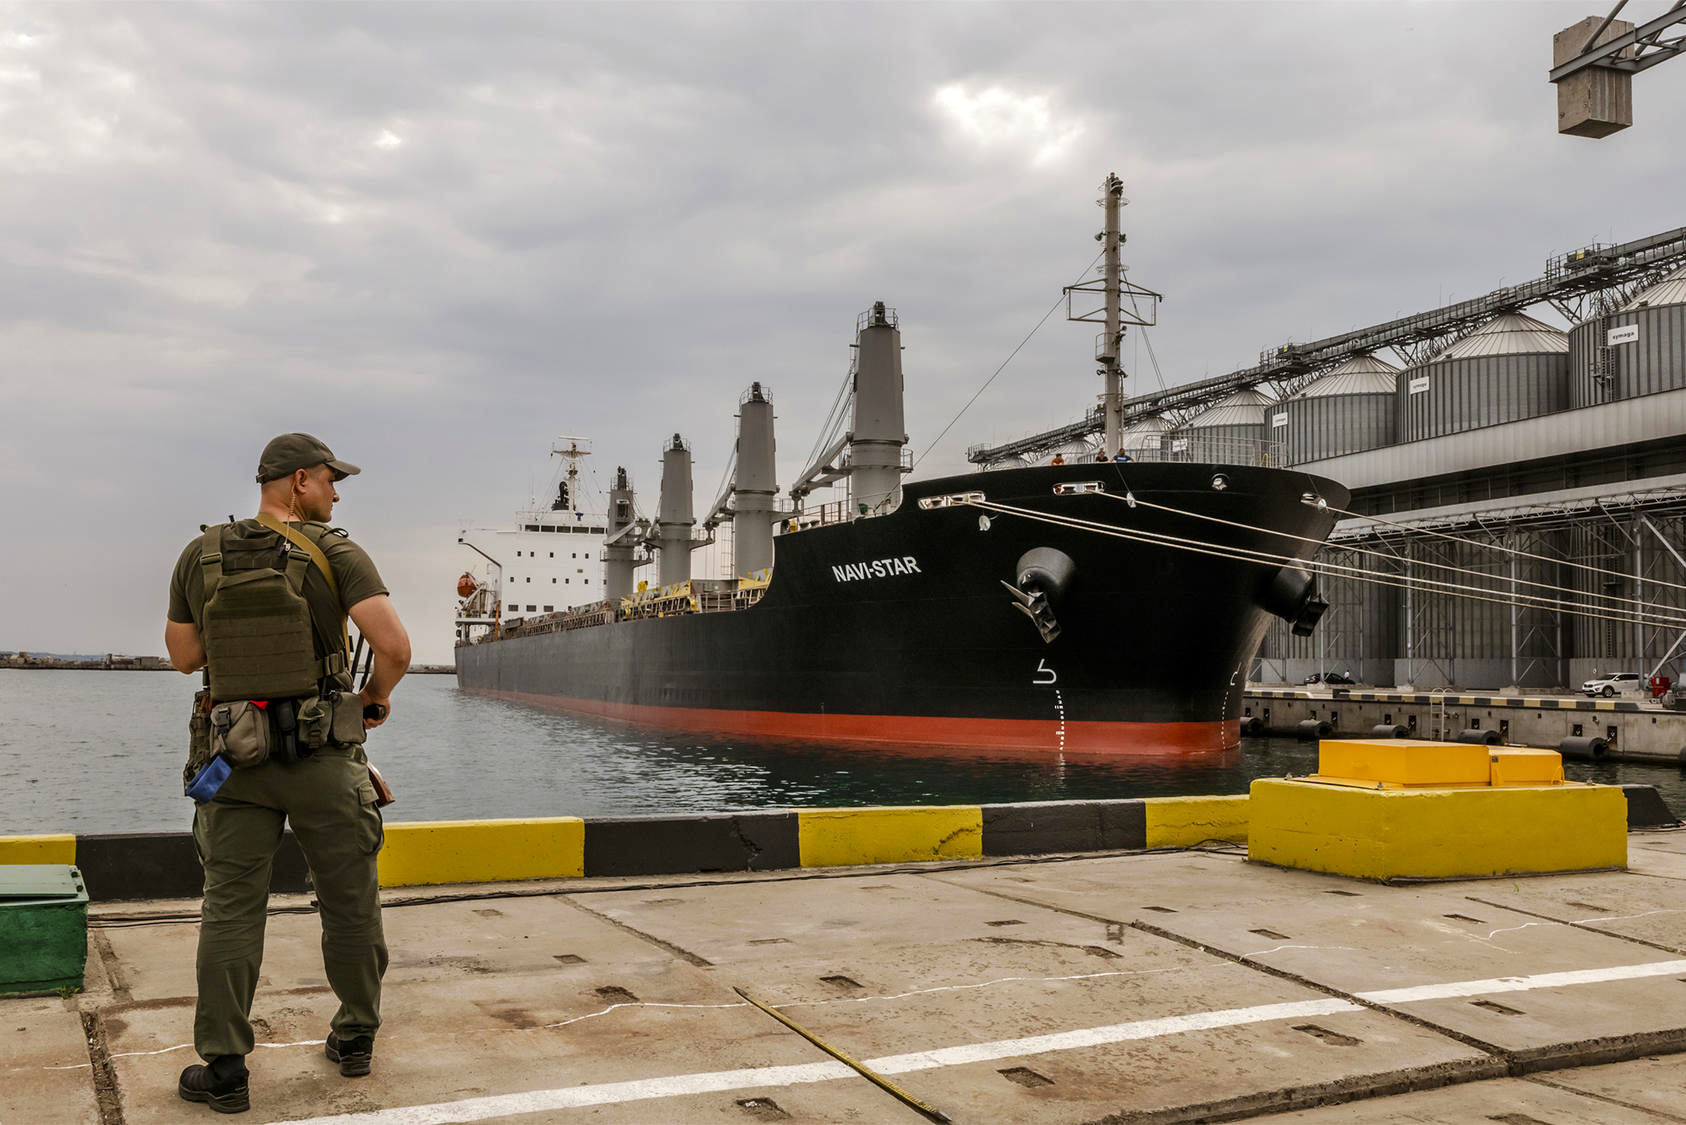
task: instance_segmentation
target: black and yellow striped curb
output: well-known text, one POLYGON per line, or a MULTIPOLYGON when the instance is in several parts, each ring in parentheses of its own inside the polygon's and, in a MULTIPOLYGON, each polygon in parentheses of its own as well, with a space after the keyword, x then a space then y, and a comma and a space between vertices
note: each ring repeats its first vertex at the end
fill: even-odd
MULTIPOLYGON (((383 887, 560 878, 720 873, 1184 847, 1248 840, 1249 798, 1237 795, 951 806, 873 807, 581 819, 572 817, 389 823, 379 862, 383 887)), ((0 864, 76 864, 94 901, 191 898, 201 894, 202 874, 190 832, 0 837, 0 864)), ((289 831, 276 854, 270 887, 278 893, 308 892, 308 867, 289 831)), ((1632 827, 1671 823, 1673 817, 1652 786, 1625 786, 1632 827)))
POLYGON ((1628 700, 1579 699, 1558 697, 1492 696, 1470 694, 1368 691, 1355 691, 1335 687, 1326 694, 1296 689, 1248 689, 1243 698, 1325 701, 1344 701, 1413 704, 1447 704, 1467 706, 1520 708, 1539 710, 1561 710, 1639 712, 1647 709, 1638 701, 1628 700))

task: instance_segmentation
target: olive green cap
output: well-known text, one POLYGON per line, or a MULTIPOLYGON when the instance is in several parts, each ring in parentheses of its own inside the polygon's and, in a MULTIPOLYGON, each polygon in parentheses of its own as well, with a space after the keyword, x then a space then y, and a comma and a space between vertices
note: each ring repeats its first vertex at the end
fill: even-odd
POLYGON ((341 479, 360 472, 359 467, 336 459, 330 449, 319 439, 309 434, 295 432, 280 435, 270 441, 265 447, 260 458, 256 480, 261 484, 284 477, 299 469, 306 469, 325 464, 341 479))

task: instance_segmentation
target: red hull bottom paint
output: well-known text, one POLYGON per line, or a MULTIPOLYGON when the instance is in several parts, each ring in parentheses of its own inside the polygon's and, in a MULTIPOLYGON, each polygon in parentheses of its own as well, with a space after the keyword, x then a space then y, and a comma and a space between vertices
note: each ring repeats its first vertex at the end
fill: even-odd
POLYGON ((888 748, 964 747, 969 749, 1014 750, 1114 758, 1201 757, 1232 753, 1239 748, 1240 720, 1191 722, 1071 722, 953 717, 828 714, 689 708, 626 704, 531 693, 472 689, 477 694, 570 713, 589 715, 662 729, 835 743, 863 743, 888 748))

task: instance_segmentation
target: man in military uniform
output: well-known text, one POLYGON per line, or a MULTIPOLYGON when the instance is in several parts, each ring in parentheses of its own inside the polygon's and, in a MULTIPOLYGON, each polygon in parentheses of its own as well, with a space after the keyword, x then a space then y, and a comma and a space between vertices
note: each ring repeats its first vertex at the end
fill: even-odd
POLYGON ((205 878, 197 961, 195 1048, 205 1062, 182 1071, 179 1096, 229 1114, 250 1108, 245 1057, 255 1046, 249 1014, 260 969, 273 855, 288 821, 311 869, 321 919, 323 960, 327 978, 340 1002, 324 1047, 346 1077, 368 1074, 378 1027, 381 980, 389 960, 380 917, 376 857, 385 836, 361 738, 390 715, 390 695, 410 663, 409 639, 370 556, 337 529, 329 529, 338 481, 359 472, 310 435, 292 432, 273 439, 262 452, 257 473, 261 494, 258 516, 208 530, 184 549, 172 575, 165 640, 172 665, 186 674, 207 668, 210 687, 246 683, 223 693, 248 699, 259 689, 276 631, 268 619, 241 629, 238 596, 228 599, 235 615, 207 613, 207 603, 253 579, 285 572, 308 608, 310 642, 302 642, 307 677, 319 674, 316 698, 259 702, 269 718, 337 704, 315 749, 288 737, 289 752, 231 772, 211 800, 196 807, 193 831, 205 878), (344 623, 348 615, 373 650, 373 670, 361 692, 354 694, 344 623))

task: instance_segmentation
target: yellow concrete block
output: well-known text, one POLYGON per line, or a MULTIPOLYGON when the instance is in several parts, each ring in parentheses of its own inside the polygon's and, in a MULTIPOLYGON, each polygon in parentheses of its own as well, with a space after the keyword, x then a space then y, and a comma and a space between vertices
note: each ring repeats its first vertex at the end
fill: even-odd
POLYGON ((799 855, 803 867, 839 866, 971 858, 982 855, 982 814, 978 806, 939 806, 931 807, 886 807, 798 810, 799 855))
POLYGON ((1467 877, 1625 867, 1627 860, 1626 798, 1619 787, 1572 784, 1529 788, 1359 789, 1299 780, 1262 779, 1252 783, 1249 859, 1276 865, 1374 879, 1467 877))
POLYGON ((1479 745, 1404 739, 1352 740, 1329 740, 1320 742, 1318 776, 1381 784, 1385 787, 1487 785, 1490 777, 1487 748, 1479 745))
POLYGON ((76 837, 72 834, 19 836, 0 837, 0 865, 22 864, 27 865, 74 865, 76 861, 76 837))
POLYGON ((1146 848, 1187 847, 1210 841, 1247 842, 1249 827, 1249 798, 1245 795, 1230 796, 1151 798, 1145 800, 1145 844, 1146 848))
POLYGON ((1488 747, 1490 767, 1490 784, 1494 786, 1555 784, 1564 781, 1561 753, 1552 750, 1520 747, 1488 747))
POLYGON ((378 860, 381 886, 396 886, 499 881, 582 876, 584 864, 584 822, 578 817, 440 822, 387 823, 385 843, 378 860))

